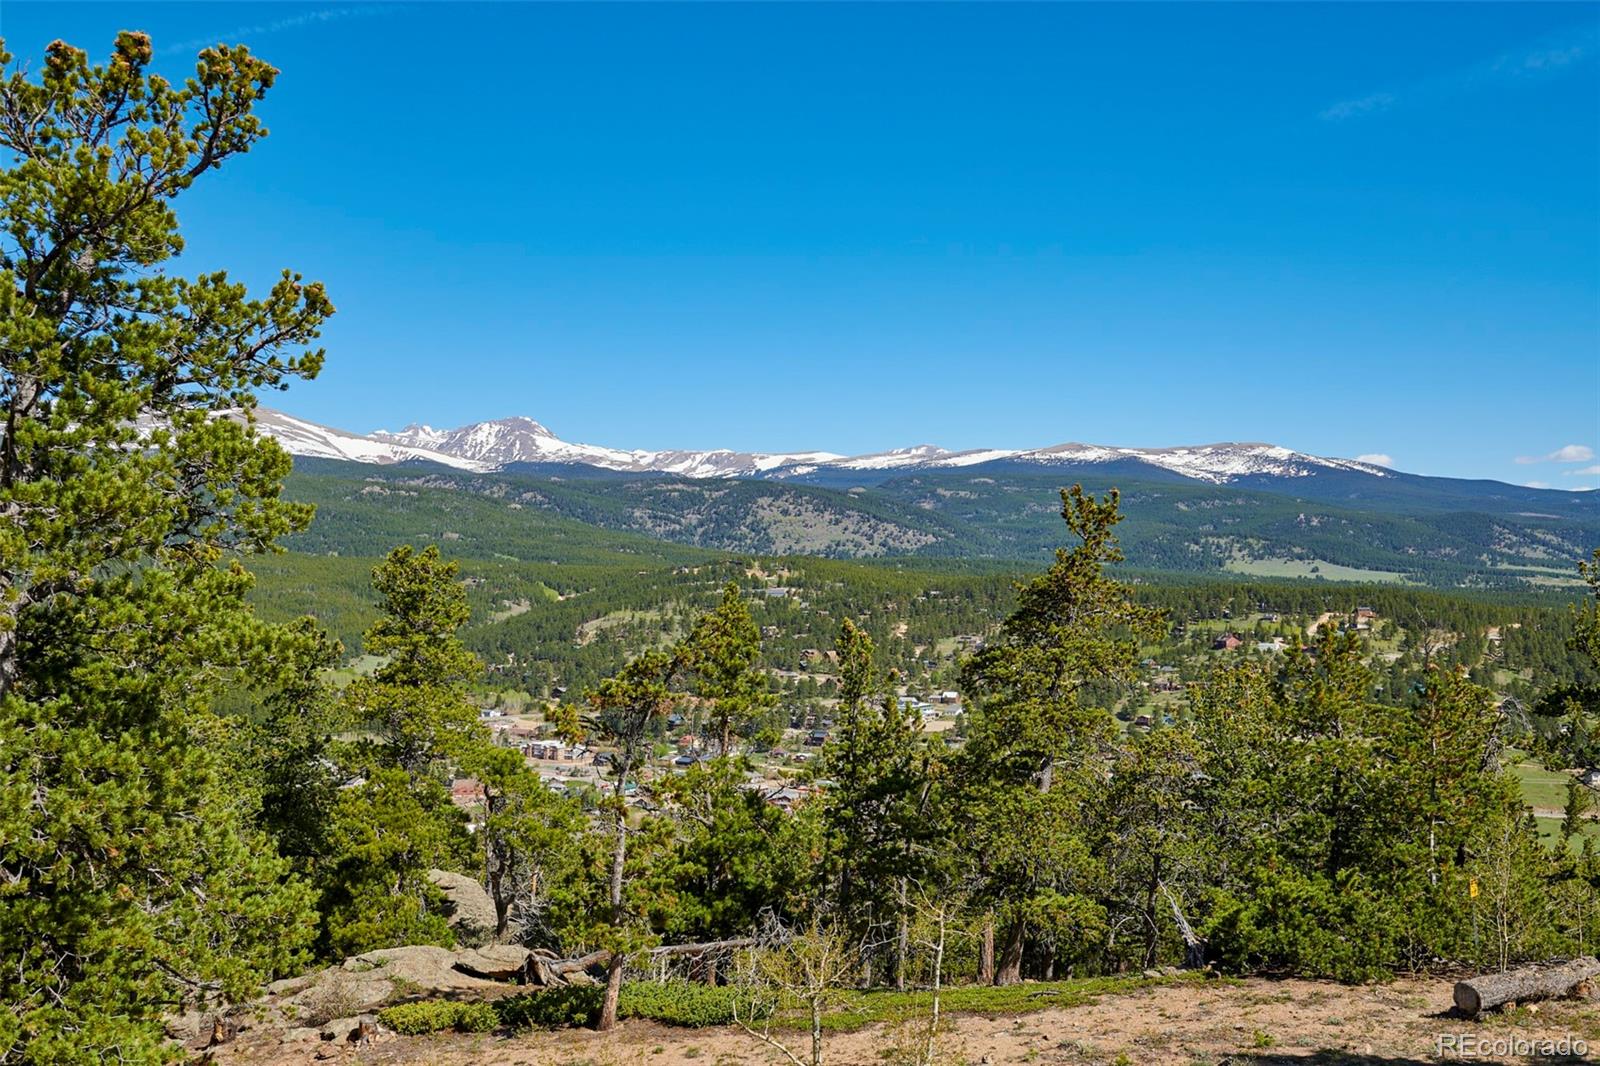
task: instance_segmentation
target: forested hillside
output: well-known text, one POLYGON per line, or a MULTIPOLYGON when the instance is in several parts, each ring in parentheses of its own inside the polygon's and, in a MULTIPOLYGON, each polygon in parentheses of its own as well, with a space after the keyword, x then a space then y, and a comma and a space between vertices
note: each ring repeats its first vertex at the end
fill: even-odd
MULTIPOLYGON (((917 557, 1032 562, 1048 557, 1056 536, 1056 497, 1064 474, 1025 470, 931 472, 892 478, 873 485, 832 488, 734 479, 698 481, 659 475, 627 476, 568 466, 480 474, 406 465, 383 467, 301 459, 289 484, 290 495, 318 504, 323 522, 293 543, 297 550, 369 553, 383 530, 451 540, 497 540, 508 555, 531 560, 539 551, 560 555, 559 541, 578 537, 579 526, 551 525, 556 516, 610 533, 630 533, 674 544, 749 554, 839 557, 917 557)), ((1129 563, 1136 568, 1168 572, 1418 584, 1447 588, 1535 588, 1573 584, 1570 562, 1600 537, 1600 515, 1585 501, 1570 514, 1529 513, 1498 506, 1492 511, 1447 510, 1425 500, 1409 512, 1393 499, 1374 505, 1300 498, 1274 491, 1204 484, 1176 477, 1158 481, 1129 480, 1094 470, 1084 486, 1094 491, 1121 488, 1127 515, 1122 534, 1129 563)), ((595 534, 594 547, 649 552, 641 543, 595 534)))

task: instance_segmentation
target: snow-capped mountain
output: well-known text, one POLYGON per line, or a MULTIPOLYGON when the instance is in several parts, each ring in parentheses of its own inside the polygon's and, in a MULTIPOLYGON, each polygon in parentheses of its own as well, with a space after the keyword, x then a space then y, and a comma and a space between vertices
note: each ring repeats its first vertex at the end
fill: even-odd
POLYGON ((284 449, 294 455, 381 464, 418 460, 431 461, 462 469, 483 470, 491 469, 498 464, 479 462, 422 445, 414 445, 373 436, 364 436, 312 423, 266 407, 256 407, 254 416, 259 430, 276 439, 284 449))
POLYGON ((661 472, 699 478, 758 476, 788 465, 832 463, 844 457, 830 453, 766 454, 736 452, 728 450, 692 451, 663 451, 627 450, 563 441, 541 424, 523 416, 469 425, 452 430, 437 430, 425 425, 411 425, 397 432, 379 430, 370 435, 374 440, 397 446, 437 451, 487 467, 498 467, 513 463, 574 463, 627 472, 661 472))
POLYGON ((271 409, 258 408, 257 423, 293 454, 381 464, 418 460, 432 461, 463 469, 486 471, 520 463, 579 464, 613 471, 666 473, 695 478, 803 478, 827 472, 910 471, 970 467, 997 462, 1055 467, 1131 462, 1144 464, 1199 481, 1224 484, 1252 477, 1296 478, 1341 470, 1381 478, 1393 476, 1388 469, 1355 460, 1319 457, 1264 443, 1220 443, 1185 447, 1143 448, 1067 443, 1035 449, 981 449, 951 451, 929 444, 856 456, 821 451, 794 453, 753 453, 728 450, 629 450, 563 441, 541 423, 522 417, 483 422, 444 431, 420 424, 364 436, 311 423, 271 409))
POLYGON ((1034 451, 1018 453, 1017 457, 1042 463, 1102 463, 1130 459, 1150 464, 1195 479, 1220 484, 1251 476, 1300 477, 1331 470, 1354 471, 1380 477, 1391 476, 1386 468, 1355 460, 1312 456, 1279 446, 1262 443, 1221 443, 1183 447, 1153 448, 1112 447, 1073 443, 1068 443, 1034 451))

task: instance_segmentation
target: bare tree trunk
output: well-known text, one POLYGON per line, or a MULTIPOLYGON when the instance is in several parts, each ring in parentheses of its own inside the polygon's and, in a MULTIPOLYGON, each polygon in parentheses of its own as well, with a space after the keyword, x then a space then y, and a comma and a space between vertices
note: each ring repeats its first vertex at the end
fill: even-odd
POLYGON ((909 953, 909 918, 907 913, 908 899, 907 878, 901 877, 899 883, 899 910, 897 943, 895 964, 894 983, 897 991, 904 991, 906 987, 907 960, 909 953))
POLYGON ((942 979, 942 969, 946 938, 946 911, 942 905, 938 912, 938 935, 934 947, 932 1001, 930 1019, 922 1066, 932 1066, 933 1062, 940 1019, 942 979))
MULTIPOLYGON (((485 857, 485 870, 488 893, 493 903, 496 914, 495 942, 503 942, 508 928, 511 899, 506 882, 506 865, 499 849, 491 838, 486 840, 485 857)), ((487 800, 487 809, 492 812, 492 800, 487 800)))
POLYGON ((995 985, 1008 985, 1020 983, 1025 937, 1025 924, 1021 918, 1014 919, 1006 931, 1004 946, 994 978, 995 985))
POLYGON ((981 936, 978 978, 979 984, 989 984, 994 982, 995 962, 995 936, 994 917, 992 911, 986 914, 981 936))
POLYGON ((1147 889, 1144 914, 1146 927, 1142 969, 1148 969, 1154 966, 1157 960, 1159 945, 1159 928, 1156 922, 1156 896, 1160 880, 1153 878, 1147 889))
POLYGON ((823 1066, 823 1042, 822 1031, 823 999, 821 994, 813 994, 810 1001, 811 1011, 811 1066, 823 1066))
MULTIPOLYGON (((609 889, 612 923, 620 929, 623 918, 623 882, 626 856, 627 834, 627 814, 624 799, 629 770, 628 762, 624 761, 621 766, 614 800, 616 804, 615 825, 616 838, 612 858, 609 889)), ((606 993, 601 1014, 596 1029, 607 1032, 615 1026, 621 984, 626 961, 621 952, 615 952, 609 960, 606 993)))
POLYGON ((625 956, 620 952, 614 952, 608 964, 607 981, 601 1016, 597 1027, 598 1031, 610 1031, 616 1024, 619 999, 626 962, 625 956))
POLYGON ((1194 969, 1204 968, 1206 964, 1206 956, 1205 944, 1195 931, 1180 908, 1176 897, 1163 882, 1161 888, 1166 897, 1181 935, 1185 943, 1185 968, 1194 969))

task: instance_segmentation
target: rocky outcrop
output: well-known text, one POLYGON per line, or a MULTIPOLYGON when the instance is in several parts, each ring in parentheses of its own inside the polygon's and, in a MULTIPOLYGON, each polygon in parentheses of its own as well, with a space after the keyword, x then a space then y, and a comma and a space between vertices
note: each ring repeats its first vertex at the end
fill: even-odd
POLYGON ((323 1052, 363 1045, 381 1034, 375 1015, 382 1008, 403 1002, 428 999, 491 1000, 512 993, 525 984, 580 984, 594 981, 584 970, 605 952, 577 960, 560 960, 548 951, 533 952, 519 945, 489 945, 458 949, 419 945, 372 950, 346 959, 340 964, 270 984, 262 1001, 225 1008, 176 1014, 167 1020, 167 1037, 193 1051, 231 1042, 238 1033, 251 1029, 253 1041, 295 1045, 315 1042, 323 1052))
POLYGON ((523 979, 530 953, 527 948, 513 945, 490 945, 482 948, 457 951, 453 964, 456 970, 467 975, 493 981, 515 982, 523 979))
POLYGON ((447 918, 459 944, 469 947, 476 947, 489 943, 494 939, 497 923, 495 907, 487 892, 475 879, 461 874, 436 869, 429 871, 428 877, 444 896, 448 910, 447 918))

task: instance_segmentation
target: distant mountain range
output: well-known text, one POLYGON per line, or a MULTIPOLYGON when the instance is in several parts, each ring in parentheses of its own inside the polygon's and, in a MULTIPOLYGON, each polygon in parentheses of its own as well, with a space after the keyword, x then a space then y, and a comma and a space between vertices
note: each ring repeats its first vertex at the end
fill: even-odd
POLYGON ((505 419, 445 431, 422 426, 363 435, 322 426, 273 410, 257 409, 258 426, 299 458, 291 492, 318 505, 318 522, 295 543, 317 553, 372 554, 386 540, 448 538, 456 551, 492 557, 542 557, 552 518, 583 523, 559 536, 609 544, 602 536, 631 535, 707 549, 766 555, 910 556, 980 559, 1043 559, 1063 539, 1056 490, 1075 481, 1096 492, 1121 488, 1127 522, 1119 530, 1131 565, 1174 572, 1421 582, 1446 587, 1540 586, 1570 582, 1573 563, 1600 542, 1600 494, 1533 489, 1493 481, 1424 477, 1352 460, 1323 458, 1268 444, 1216 444, 1164 449, 1067 444, 1036 449, 952 451, 926 445, 867 455, 630 450, 565 442, 532 419, 505 419))
POLYGON ((377 463, 426 460, 475 471, 499 470, 514 464, 576 464, 629 473, 661 473, 693 478, 816 479, 817 475, 966 468, 1001 462, 1041 467, 1130 463, 1204 482, 1225 484, 1251 477, 1303 477, 1327 471, 1354 472, 1379 479, 1392 476, 1388 469, 1356 460, 1319 457, 1264 443, 1219 443, 1182 447, 1144 448, 1065 443, 1034 449, 979 449, 953 451, 929 444, 853 456, 824 451, 789 453, 754 453, 729 450, 630 450, 564 441, 537 421, 523 417, 481 422, 446 431, 415 423, 398 431, 377 431, 364 436, 311 423, 279 411, 263 408, 257 410, 260 426, 294 454, 377 463))
POLYGON ((316 424, 270 408, 257 408, 258 425, 294 455, 374 464, 431 463, 477 473, 507 471, 674 476, 679 478, 780 480, 836 488, 869 487, 912 476, 954 472, 1016 476, 1107 477, 1139 482, 1181 482, 1245 488, 1308 499, 1394 511, 1465 511, 1559 518, 1600 516, 1600 494, 1535 489, 1489 480, 1442 478, 1411 474, 1352 459, 1321 457, 1266 443, 1222 443, 1156 448, 1066 443, 1032 449, 980 449, 953 451, 927 444, 855 456, 827 452, 755 453, 726 449, 651 451, 566 442, 537 421, 522 417, 482 422, 444 431, 421 424, 363 435, 316 424))

